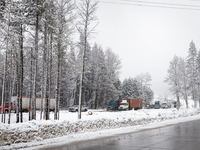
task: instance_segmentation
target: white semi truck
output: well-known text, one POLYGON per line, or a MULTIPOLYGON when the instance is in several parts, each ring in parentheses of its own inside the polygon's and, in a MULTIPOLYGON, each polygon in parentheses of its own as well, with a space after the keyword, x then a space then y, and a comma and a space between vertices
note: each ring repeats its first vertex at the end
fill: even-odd
POLYGON ((127 100, 122 100, 122 101, 119 107, 118 106, 118 110, 129 110, 129 102, 128 104, 127 100))
MULTIPOLYGON (((22 97, 22 111, 26 111, 25 112, 29 111, 29 105, 30 97, 22 97)), ((50 98, 50 102, 49 107, 50 111, 54 111, 55 109, 56 102, 55 98, 50 98)), ((36 97, 36 110, 40 110, 41 108, 41 97, 36 97)), ((13 96, 11 100, 11 102, 13 102, 13 108, 16 112, 17 106, 17 96, 13 96)), ((43 106, 45 103, 44 104, 45 100, 43 97, 43 106)))

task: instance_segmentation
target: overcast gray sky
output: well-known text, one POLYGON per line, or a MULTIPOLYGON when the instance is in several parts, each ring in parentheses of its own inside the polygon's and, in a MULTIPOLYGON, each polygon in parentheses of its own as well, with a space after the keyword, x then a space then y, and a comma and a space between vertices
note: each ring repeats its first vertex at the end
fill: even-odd
POLYGON ((138 2, 134 2, 134 0, 100 0, 99 6, 97 12, 97 16, 99 20, 99 24, 95 30, 99 33, 92 39, 104 48, 104 49, 109 48, 119 56, 122 62, 120 78, 122 82, 125 78, 134 77, 139 74, 148 72, 152 77, 152 87, 154 94, 159 95, 168 96, 169 92, 167 84, 163 82, 167 74, 167 70, 169 66, 169 63, 175 55, 183 57, 187 57, 190 42, 193 40, 199 50, 200 41, 200 0, 148 0, 142 0, 138 2), (194 5, 192 6, 183 6, 185 5, 194 5), (146 6, 140 6, 137 4, 144 5, 146 6), (192 9, 199 9, 199 10, 189 10, 192 9), (172 8, 165 8, 167 7, 174 7, 172 8), (175 4, 177 5, 170 5, 175 4))

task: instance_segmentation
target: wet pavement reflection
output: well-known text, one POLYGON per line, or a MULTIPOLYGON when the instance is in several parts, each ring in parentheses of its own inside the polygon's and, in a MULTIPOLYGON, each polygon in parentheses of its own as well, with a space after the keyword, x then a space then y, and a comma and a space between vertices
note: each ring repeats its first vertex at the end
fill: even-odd
POLYGON ((89 141, 79 142, 75 144, 71 145, 65 145, 58 147, 47 148, 49 149, 47 150, 55 150, 53 149, 60 150, 163 150, 196 150, 200 149, 200 120, 196 120, 198 121, 194 121, 165 127, 133 133, 126 134, 108 138, 89 141))

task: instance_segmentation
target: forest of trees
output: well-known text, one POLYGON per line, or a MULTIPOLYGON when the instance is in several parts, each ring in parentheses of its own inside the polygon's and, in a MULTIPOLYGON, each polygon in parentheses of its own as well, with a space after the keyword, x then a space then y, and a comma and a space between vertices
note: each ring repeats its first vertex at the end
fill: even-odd
POLYGON ((143 100, 143 105, 151 103, 154 97, 154 94, 151 88, 150 87, 150 83, 152 79, 150 74, 148 73, 143 74, 143 73, 139 75, 138 75, 134 78, 125 79, 122 84, 122 88, 121 86, 122 91, 121 98, 124 99, 138 99, 138 98, 143 100))
MULTIPOLYGON (((1 99, 0 104, 5 104, 5 101, 10 101, 12 96, 18 96, 17 122, 23 122, 22 118, 22 96, 26 96, 30 97, 29 106, 29 120, 36 119, 36 115, 35 100, 37 96, 45 99, 44 104, 41 100, 41 112, 40 119, 49 119, 49 105, 50 97, 56 97, 56 105, 54 119, 59 119, 59 108, 67 108, 75 104, 81 103, 91 109, 105 108, 109 100, 125 98, 140 98, 144 99, 144 103, 153 100, 153 92, 150 88, 151 75, 147 74, 142 74, 134 78, 125 79, 122 84, 119 78, 121 63, 120 58, 110 48, 103 50, 102 47, 96 44, 91 45, 89 41, 92 37, 96 26, 98 24, 98 20, 95 14, 98 3, 90 0, 84 0, 77 4, 72 0, 0 0, 0 67, 1 99), (79 34, 79 41, 76 42, 74 36, 79 34)), ((2 123, 3 121, 3 112, 2 115, 2 123)))
POLYGON ((177 99, 177 103, 180 104, 180 98, 182 98, 184 99, 186 104, 186 108, 188 108, 188 99, 191 98, 194 102, 194 107, 197 107, 198 101, 200 105, 200 51, 197 51, 197 49, 194 42, 192 41, 191 41, 188 52, 188 56, 186 58, 175 56, 173 58, 170 62, 169 68, 168 69, 168 73, 166 78, 165 81, 166 82, 170 85, 170 91, 175 95, 177 99))

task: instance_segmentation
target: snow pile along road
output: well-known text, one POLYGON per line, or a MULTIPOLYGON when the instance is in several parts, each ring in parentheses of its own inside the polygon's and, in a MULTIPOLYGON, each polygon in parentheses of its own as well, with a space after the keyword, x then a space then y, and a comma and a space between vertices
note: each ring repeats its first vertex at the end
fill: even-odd
MULTIPOLYGON (((78 133, 93 132, 106 129, 111 129, 139 125, 143 125, 151 123, 155 123, 171 119, 186 117, 197 115, 199 115, 200 111, 199 109, 191 108, 193 109, 180 109, 179 111, 175 109, 165 109, 167 110, 161 109, 157 110, 153 109, 144 109, 136 111, 132 110, 133 111, 109 112, 93 111, 93 115, 90 115, 86 112, 82 113, 82 119, 80 120, 77 119, 77 113, 70 113, 66 111, 61 111, 60 114, 61 119, 58 121, 51 120, 45 121, 43 120, 29 121, 22 123, 12 123, 9 125, 0 123, 0 146, 3 146, 5 148, 6 145, 10 145, 18 143, 22 143, 42 141, 45 139, 60 137, 68 135, 70 136, 78 133)), ((27 114, 23 116, 26 117, 27 114)), ((38 114, 39 116, 39 111, 38 114)))

